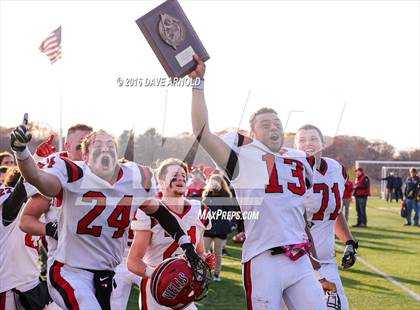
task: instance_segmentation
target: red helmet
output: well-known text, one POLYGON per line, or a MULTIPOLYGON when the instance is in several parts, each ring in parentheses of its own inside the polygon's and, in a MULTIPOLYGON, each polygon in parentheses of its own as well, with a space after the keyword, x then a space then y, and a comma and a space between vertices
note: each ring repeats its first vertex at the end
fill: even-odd
POLYGON ((165 260, 158 265, 152 275, 150 283, 151 287, 151 293, 158 304, 175 309, 180 309, 195 301, 201 300, 203 298, 207 295, 208 285, 208 281, 201 283, 195 280, 193 271, 184 257, 173 257, 165 260))

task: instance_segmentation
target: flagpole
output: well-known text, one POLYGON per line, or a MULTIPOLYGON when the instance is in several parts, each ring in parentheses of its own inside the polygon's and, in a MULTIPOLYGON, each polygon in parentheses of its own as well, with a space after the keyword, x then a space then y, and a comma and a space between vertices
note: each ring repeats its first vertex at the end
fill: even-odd
MULTIPOLYGON (((63 69, 63 59, 60 60, 62 60, 57 69, 58 69, 57 72, 59 76, 58 80, 59 82, 59 152, 63 152, 64 151, 63 142, 63 93, 63 73, 62 75, 63 69)), ((60 53, 62 53, 63 45, 62 34, 63 36, 62 30, 63 32, 62 26, 60 26, 60 53)), ((60 57, 62 58, 62 54, 61 55, 60 57)))
MULTIPOLYGON (((39 50, 46 55, 49 59, 52 66, 57 60, 62 58, 61 54, 62 46, 62 29, 60 25, 59 27, 50 33, 41 43, 39 50)), ((62 152, 63 150, 63 141, 62 118, 62 112, 63 108, 62 97, 62 78, 61 69, 56 66, 55 73, 57 77, 59 94, 59 147, 59 151, 62 152)), ((57 66, 60 67, 60 65, 57 66)))
POLYGON ((59 84, 60 82, 59 89, 60 87, 59 102, 59 152, 63 152, 63 141, 62 116, 63 109, 62 98, 62 83, 60 78, 59 80, 59 84))

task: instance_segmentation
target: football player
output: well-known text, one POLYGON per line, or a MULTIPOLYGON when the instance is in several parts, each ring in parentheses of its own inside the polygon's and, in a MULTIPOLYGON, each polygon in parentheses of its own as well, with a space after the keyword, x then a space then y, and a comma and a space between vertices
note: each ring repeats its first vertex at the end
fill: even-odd
MULTIPOLYGON (((27 233, 38 236, 46 236, 48 251, 47 272, 54 261, 54 253, 57 247, 57 233, 58 211, 60 210, 56 205, 57 199, 49 199, 39 194, 37 194, 29 199, 23 211, 20 222, 20 226, 21 230, 27 233), (42 221, 40 220, 43 215, 42 221)), ((82 140, 93 131, 92 127, 82 124, 76 124, 68 129, 64 146, 65 152, 56 155, 66 157, 73 161, 82 161, 81 144, 82 140)), ((38 163, 38 165, 42 167, 49 164, 47 161, 48 157, 55 153, 56 149, 52 146, 54 137, 53 134, 48 140, 40 144, 36 149, 34 158, 38 163)))
POLYGON ((140 287, 141 277, 129 271, 127 267, 127 260, 130 247, 133 241, 134 235, 133 231, 129 227, 129 235, 127 245, 124 250, 124 253, 122 258, 122 262, 116 267, 115 272, 115 282, 116 286, 112 293, 111 300, 111 309, 126 309, 129 299, 132 287, 134 285, 140 287))
MULTIPOLYGON (((204 82, 205 64, 194 55, 197 65, 190 77, 200 79, 200 83, 195 83, 192 92, 192 119, 193 131, 196 136, 202 131, 201 144, 220 167, 224 168, 234 187, 239 205, 243 214, 250 211, 259 214, 257 219, 244 218, 246 238, 243 247, 242 257, 244 276, 244 284, 248 309, 280 309, 283 296, 289 300, 290 309, 325 309, 324 294, 321 286, 314 275, 313 269, 307 253, 304 212, 304 195, 311 185, 312 169, 305 157, 300 158, 286 157, 280 154, 283 141, 283 128, 277 113, 272 109, 262 108, 251 116, 250 123, 252 141, 238 134, 234 145, 230 146, 210 131, 207 109, 204 96, 204 82)), ((327 289, 333 289, 329 283, 327 289)))
MULTIPOLYGON (((169 158, 161 163, 157 170, 156 174, 162 196, 160 204, 169 210, 175 217, 183 229, 188 232, 192 242, 196 248, 197 253, 203 257, 211 266, 214 270, 215 264, 215 257, 213 254, 205 255, 203 234, 205 230, 210 228, 211 224, 210 220, 206 215, 209 209, 196 200, 189 200, 185 198, 186 186, 188 171, 187 165, 183 162, 174 158, 169 158)), ((150 280, 156 266, 160 264, 165 259, 176 256, 181 255, 182 251, 179 247, 178 243, 173 241, 163 228, 154 220, 147 216, 140 210, 135 214, 135 219, 131 225, 135 235, 133 243, 128 256, 128 269, 142 277, 140 291, 141 291, 139 303, 142 309, 170 309, 170 308, 159 305, 153 297, 151 293, 150 280)), ((197 309, 192 302, 189 306, 182 309, 197 309)))
POLYGON ((346 170, 340 163, 333 159, 322 156, 322 151, 325 146, 324 138, 320 130, 316 126, 310 125, 306 125, 297 130, 295 137, 295 146, 300 150, 304 151, 309 156, 314 156, 315 160, 315 166, 313 180, 313 187, 308 193, 305 202, 308 220, 311 226, 310 230, 321 266, 320 272, 322 276, 335 283, 337 288, 337 293, 341 303, 341 309, 348 310, 348 303, 339 274, 335 256, 335 235, 347 245, 342 260, 342 265, 345 269, 350 267, 356 262, 356 251, 358 244, 354 240, 342 212, 342 199, 347 178, 346 170))
POLYGON ((17 168, 10 168, 5 181, 5 186, 11 187, 0 187, 0 309, 14 310, 15 309, 42 309, 51 302, 46 283, 39 280, 39 271, 36 263, 38 255, 37 250, 37 240, 29 234, 26 234, 19 229, 19 220, 24 203, 29 196, 36 192, 31 186, 24 183, 17 168))
POLYGON ((156 203, 148 203, 147 198, 154 195, 152 174, 148 168, 142 169, 133 163, 119 164, 117 160, 117 146, 114 138, 102 130, 90 133, 82 142, 83 161, 74 162, 67 158, 54 155, 48 159, 48 164, 41 170, 36 164, 27 147, 31 139, 31 134, 28 127, 27 114, 25 114, 23 123, 11 132, 11 145, 23 176, 28 182, 36 187, 40 193, 48 197, 56 197, 60 208, 58 226, 58 244, 48 278, 48 287, 53 300, 61 307, 67 309, 110 309, 110 297, 113 286, 114 269, 121 261, 130 221, 135 211, 139 206, 148 214, 156 218, 165 229, 182 247, 197 277, 200 281, 205 273, 205 263, 196 253, 190 239, 183 231, 170 212, 156 203))

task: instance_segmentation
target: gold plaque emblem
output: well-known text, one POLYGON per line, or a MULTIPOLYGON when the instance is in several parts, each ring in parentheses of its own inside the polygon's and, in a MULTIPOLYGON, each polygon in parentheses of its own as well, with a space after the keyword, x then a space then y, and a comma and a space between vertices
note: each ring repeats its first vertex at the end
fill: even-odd
POLYGON ((163 41, 175 49, 185 40, 185 26, 176 18, 168 14, 164 13, 160 14, 159 29, 159 33, 163 41))

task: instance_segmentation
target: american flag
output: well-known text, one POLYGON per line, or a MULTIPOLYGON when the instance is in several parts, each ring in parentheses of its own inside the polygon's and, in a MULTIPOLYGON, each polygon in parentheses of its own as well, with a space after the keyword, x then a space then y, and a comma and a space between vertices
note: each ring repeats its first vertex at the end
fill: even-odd
POLYGON ((43 40, 39 48, 41 52, 46 54, 46 55, 49 59, 52 65, 54 63, 61 58, 61 26, 55 30, 50 33, 45 40, 43 40))

